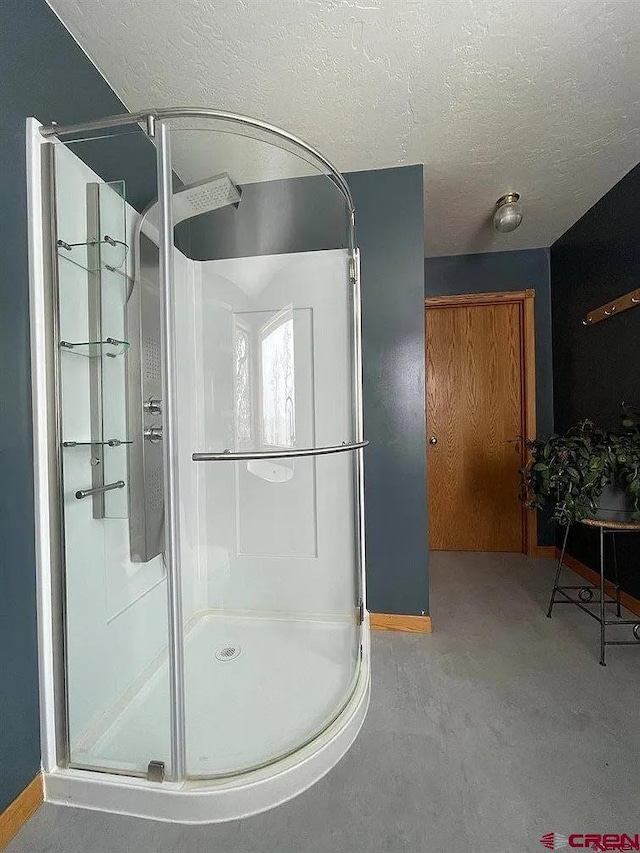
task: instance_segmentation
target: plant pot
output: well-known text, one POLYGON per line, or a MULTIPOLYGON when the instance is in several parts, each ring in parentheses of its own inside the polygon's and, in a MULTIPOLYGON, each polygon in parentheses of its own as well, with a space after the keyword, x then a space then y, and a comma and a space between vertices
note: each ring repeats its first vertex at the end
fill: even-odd
POLYGON ((632 517, 634 511, 630 504, 625 490, 615 485, 608 485, 603 488, 602 493, 598 501, 598 509, 593 517, 599 520, 628 522, 633 520, 632 517))

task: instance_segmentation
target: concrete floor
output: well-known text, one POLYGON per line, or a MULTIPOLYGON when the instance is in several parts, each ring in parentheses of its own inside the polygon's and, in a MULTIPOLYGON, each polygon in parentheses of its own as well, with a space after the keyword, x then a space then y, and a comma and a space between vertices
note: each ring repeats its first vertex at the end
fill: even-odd
POLYGON ((305 853, 428 853, 501 853, 508 851, 545 851, 538 840, 546 832, 640 832, 639 792, 636 769, 640 746, 640 650, 632 647, 609 648, 607 668, 598 666, 598 625, 573 607, 558 607, 550 621, 544 615, 553 573, 553 562, 509 555, 439 553, 432 556, 432 596, 433 636, 378 633, 373 638, 373 701, 364 729, 351 751, 327 777, 299 798, 263 815, 224 825, 185 827, 44 804, 8 848, 8 853, 305 853))

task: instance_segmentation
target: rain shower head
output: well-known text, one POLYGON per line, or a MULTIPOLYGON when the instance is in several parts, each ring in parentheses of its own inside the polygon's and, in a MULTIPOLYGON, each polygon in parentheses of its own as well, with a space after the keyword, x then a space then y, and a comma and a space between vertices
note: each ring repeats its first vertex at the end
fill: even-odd
POLYGON ((241 196, 241 191, 233 182, 227 173, 223 173, 184 187, 173 194, 173 216, 175 225, 185 220, 230 204, 238 204, 241 196))
MULTIPOLYGON (((241 197, 241 190, 231 179, 227 173, 222 173, 181 188, 173 194, 173 216, 174 226, 185 220, 231 204, 237 205, 241 197)), ((142 217, 145 223, 150 224, 156 231, 159 226, 159 207, 157 199, 147 208, 142 217)))

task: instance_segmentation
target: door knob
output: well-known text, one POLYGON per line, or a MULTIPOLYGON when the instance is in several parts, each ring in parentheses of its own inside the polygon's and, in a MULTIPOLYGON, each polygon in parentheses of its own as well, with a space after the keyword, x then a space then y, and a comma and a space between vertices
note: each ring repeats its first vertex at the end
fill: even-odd
POLYGON ((433 436, 429 439, 429 443, 432 445, 436 445, 438 442, 438 441, 437 437, 433 436))

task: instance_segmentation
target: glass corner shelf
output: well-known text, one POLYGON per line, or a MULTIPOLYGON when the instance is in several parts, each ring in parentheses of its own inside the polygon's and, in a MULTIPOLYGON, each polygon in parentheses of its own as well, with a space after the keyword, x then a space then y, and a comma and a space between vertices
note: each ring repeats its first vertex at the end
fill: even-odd
POLYGON ((60 349, 86 357, 100 357, 104 355, 111 358, 117 357, 125 353, 129 347, 129 342, 109 337, 102 341, 76 342, 60 341, 60 349))
POLYGON ((96 446, 100 446, 117 447, 125 445, 129 445, 133 443, 131 440, 123 440, 114 438, 98 441, 93 441, 89 440, 85 441, 63 441, 61 445, 65 448, 96 446))
POLYGON ((57 243, 58 256, 89 272, 96 272, 101 269, 105 269, 126 275, 125 265, 129 249, 126 242, 105 234, 101 239, 72 243, 58 238, 57 243))

